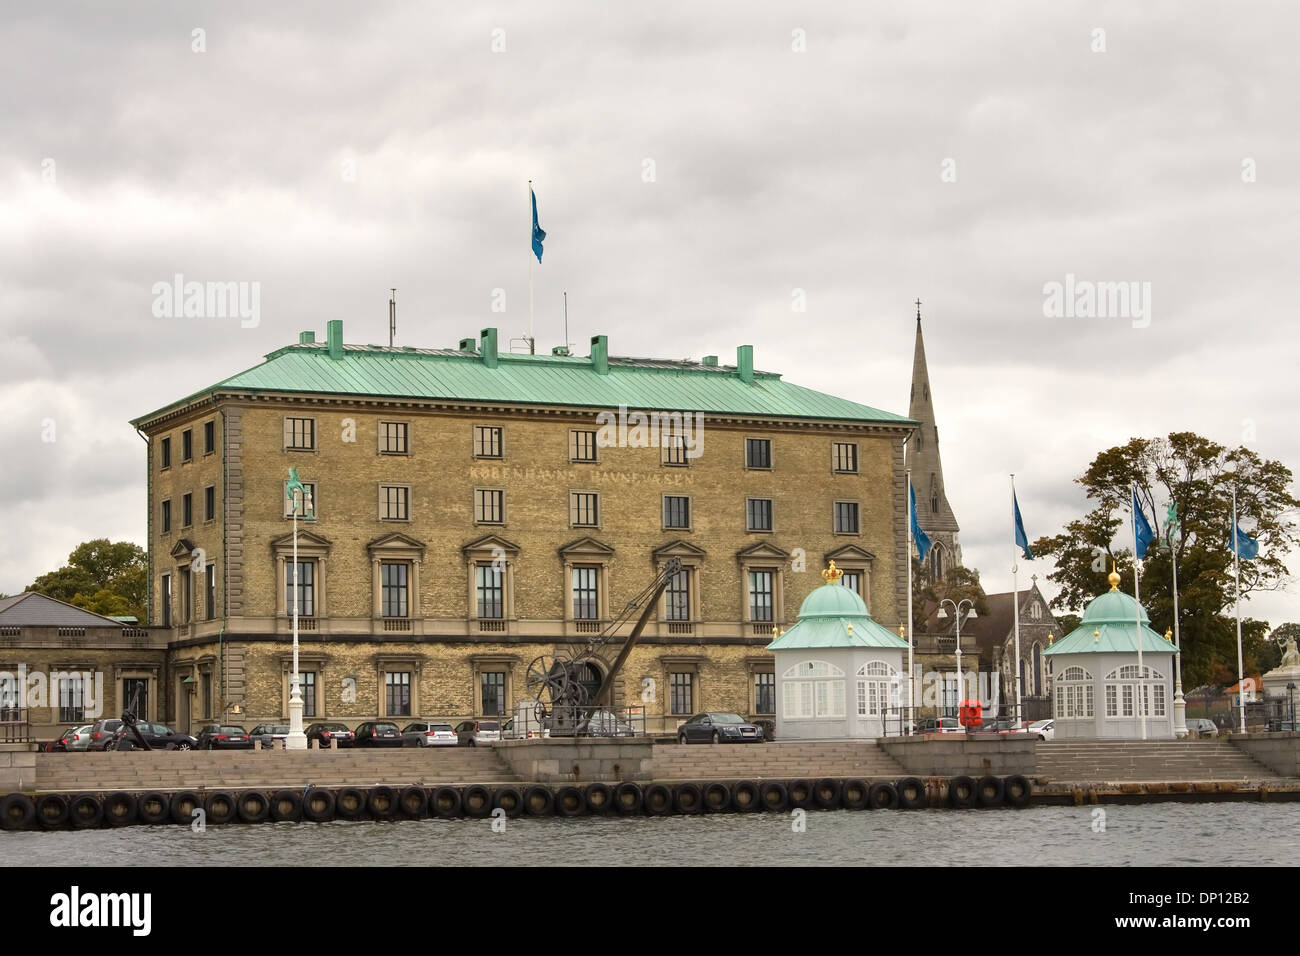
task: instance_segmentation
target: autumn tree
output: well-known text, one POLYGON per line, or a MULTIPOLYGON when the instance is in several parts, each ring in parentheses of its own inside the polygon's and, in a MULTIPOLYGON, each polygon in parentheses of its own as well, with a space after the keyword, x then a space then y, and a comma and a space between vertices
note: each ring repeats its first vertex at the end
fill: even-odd
POLYGON ((147 577, 147 559, 144 550, 131 542, 113 542, 102 538, 81 543, 70 553, 67 564, 57 570, 39 576, 27 589, 109 616, 133 616, 145 621, 148 584, 147 577))

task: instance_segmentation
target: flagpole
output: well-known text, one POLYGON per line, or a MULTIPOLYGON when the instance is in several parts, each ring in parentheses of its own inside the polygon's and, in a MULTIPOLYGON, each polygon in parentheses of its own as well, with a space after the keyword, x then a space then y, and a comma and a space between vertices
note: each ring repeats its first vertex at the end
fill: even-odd
POLYGON ((913 629, 913 584, 912 551, 913 547, 912 524, 912 506, 911 471, 909 467, 906 471, 907 486, 905 504, 907 512, 907 547, 906 560, 908 575, 907 600, 908 658, 908 685, 909 689, 908 700, 908 720, 909 724, 915 720, 914 640, 913 629))
POLYGON ((1175 665, 1174 726, 1175 738, 1185 738, 1188 734, 1185 715, 1186 707, 1181 676, 1181 652, 1177 571, 1178 548, 1173 539, 1173 528, 1169 528, 1169 535, 1172 573, 1174 622, 1173 627, 1175 643, 1175 665))
POLYGON ((1240 732, 1246 734, 1246 694, 1244 686, 1244 675, 1240 607, 1239 537, 1237 507, 1237 491, 1234 483, 1233 492, 1233 513, 1231 534, 1234 558, 1235 604, 1237 649, 1239 680, 1238 685, 1241 714, 1240 721, 1240 732))
MULTIPOLYGON (((534 301, 533 262, 534 254, 531 249, 531 241, 528 261, 529 267, 529 338, 530 352, 534 352, 534 301)), ((532 180, 528 180, 530 210, 534 199, 534 192, 532 186, 532 180)))
POLYGON ((1136 492, 1136 484, 1134 481, 1131 485, 1131 497, 1133 542, 1134 546, 1135 630, 1137 644, 1138 666, 1137 705, 1141 740, 1147 739, 1146 726, 1146 700, 1147 680, 1143 662, 1140 591, 1139 585, 1140 569, 1140 560, 1138 556, 1138 542, 1136 524, 1138 506, 1136 492))
POLYGON ((1015 720, 1018 726, 1022 718, 1021 648, 1020 637, 1018 608, 1019 604, 1018 573, 1015 514, 1016 510, 1016 504, 1014 480, 1014 473, 1011 473, 1011 488, 1013 495, 1013 552, 1011 569, 1013 574, 1013 606, 1015 661, 1014 675, 1016 699, 1015 720))

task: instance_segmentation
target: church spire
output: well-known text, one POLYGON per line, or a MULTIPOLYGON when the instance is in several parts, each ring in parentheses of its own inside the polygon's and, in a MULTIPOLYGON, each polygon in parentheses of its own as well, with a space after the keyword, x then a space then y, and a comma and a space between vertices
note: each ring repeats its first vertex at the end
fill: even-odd
POLYGON ((942 545, 942 551, 937 557, 940 577, 952 566, 960 563, 960 548, 957 540, 958 524, 946 497, 933 404, 921 323, 920 299, 916 299, 916 330, 909 416, 920 424, 907 446, 906 467, 910 468, 917 504, 918 523, 936 544, 942 545))

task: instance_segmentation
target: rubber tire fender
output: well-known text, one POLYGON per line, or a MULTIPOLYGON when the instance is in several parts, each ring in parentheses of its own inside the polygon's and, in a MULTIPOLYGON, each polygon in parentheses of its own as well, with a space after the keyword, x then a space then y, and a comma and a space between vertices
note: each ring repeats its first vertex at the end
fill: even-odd
POLYGON ((193 810, 203 808, 203 802, 197 793, 190 791, 181 791, 173 793, 169 801, 169 812, 174 824, 188 825, 193 822, 193 810))
POLYGON ((894 810, 900 806, 900 799, 898 791, 892 782, 884 781, 876 781, 871 784, 868 795, 868 806, 872 809, 894 810))
POLYGON ((970 776, 961 775, 951 778, 948 782, 948 801, 950 806, 954 808, 968 808, 974 805, 976 798, 976 783, 970 776))
POLYGON ((367 794, 365 790, 353 787, 344 787, 337 790, 335 797, 335 813, 338 818, 348 820, 355 820, 361 817, 367 805, 367 794))
POLYGON ((817 806, 823 809, 838 809, 841 805, 843 789, 841 781, 831 778, 825 778, 817 782, 814 788, 814 799, 817 806))
POLYGON ((429 801, 430 812, 442 819, 450 819, 460 817, 463 809, 462 794, 457 788, 450 786, 440 786, 433 789, 430 794, 429 801))
POLYGON ((523 800, 524 811, 530 816, 550 816, 554 812, 555 802, 555 795, 549 787, 535 785, 527 788, 524 793, 523 800))
POLYGON ((979 779, 976 790, 977 801, 981 807, 990 808, 1001 806, 1004 802, 1005 794, 1004 783, 1001 778, 991 775, 986 775, 979 779))
POLYGON ((585 806, 588 813, 595 815, 607 813, 614 807, 614 792, 608 785, 601 783, 592 783, 585 788, 585 806))
POLYGON ((1017 774, 1005 778, 1003 782, 1005 802, 1013 807, 1022 808, 1029 805, 1032 794, 1032 786, 1030 781, 1022 775, 1017 774))
POLYGON ((0 827, 7 831, 13 831, 30 828, 35 818, 35 804, 31 797, 22 793, 15 793, 6 796, 0 800, 0 827))
POLYGON ((705 809, 709 812, 725 812, 731 810, 732 798, 731 790, 725 783, 714 781, 706 784, 703 788, 703 794, 705 809))
POLYGON ((124 791, 117 791, 106 796, 103 802, 103 814, 105 823, 111 827, 119 827, 134 824, 138 817, 138 801, 135 795, 124 791))
POLYGON ((461 795, 463 811, 466 816, 481 819, 490 815, 493 808, 493 795, 489 789, 482 785, 472 785, 464 788, 461 795))
POLYGON ((731 788, 732 794, 732 808, 738 812, 755 812, 761 809, 760 795, 758 786, 753 781, 740 781, 733 784, 731 788))
POLYGON ((99 826, 103 819, 103 806, 99 797, 92 794, 80 794, 72 799, 69 804, 69 819, 74 829, 87 829, 99 826))
POLYGON ((671 790, 667 785, 660 783, 651 783, 644 790, 643 806, 646 814, 653 816, 663 816, 669 814, 673 807, 673 795, 671 790))
POLYGON ((269 803, 270 818, 275 822, 296 822, 301 818, 303 801, 301 796, 297 791, 289 789, 275 791, 269 803))
POLYGON ((367 793, 366 808, 370 815, 377 820, 385 820, 390 819, 399 811, 398 797, 394 790, 387 786, 380 785, 373 788, 367 793))
POLYGON ((304 818, 313 822, 328 822, 334 818, 338 800, 333 792, 324 788, 313 788, 304 791, 301 798, 301 810, 304 818))
POLYGON ((402 789, 397 800, 398 807, 405 818, 412 819, 421 819, 426 815, 428 808, 428 795, 423 787, 409 786, 402 789))
POLYGON ((870 786, 866 780, 852 779, 843 783, 841 793, 841 805, 847 810, 861 810, 869 808, 870 786))
POLYGON ((557 815, 568 818, 584 816, 587 812, 588 798, 581 788, 569 784, 560 788, 554 795, 554 809, 557 815))
POLYGON ((238 808, 234 795, 227 791, 216 791, 209 793, 204 803, 207 825, 223 825, 234 821, 237 817, 238 808))
POLYGON ((140 823, 148 825, 158 825, 167 822, 170 817, 170 809, 168 797, 163 793, 155 791, 149 791, 141 794, 137 799, 137 816, 140 823))
POLYGON ((814 788, 811 781, 804 779, 797 779, 787 782, 787 787, 789 807, 795 809, 806 809, 814 803, 814 788))
POLYGON ((923 782, 919 778, 910 777, 899 780, 895 786, 899 799, 899 808, 909 810, 923 808, 926 804, 926 790, 923 782))
POLYGON ((491 805, 493 810, 502 809, 507 818, 517 818, 524 813, 524 800, 519 788, 509 785, 497 787, 493 793, 491 805))
POLYGON ((265 822, 271 815, 271 801, 264 792, 253 790, 246 790, 239 793, 236 798, 236 811, 238 818, 241 822, 251 824, 265 822))
POLYGON ((69 800, 61 794, 49 793, 37 798, 34 805, 35 813, 35 821, 41 828, 52 829, 66 825, 68 818, 69 800))
POLYGON ((673 789, 673 808, 677 813, 685 815, 693 815, 701 813, 705 808, 703 790, 698 783, 688 782, 676 785, 673 789))
POLYGON ((775 812, 781 812, 788 808, 789 802, 789 792, 787 786, 779 781, 764 781, 760 787, 760 804, 764 810, 775 812))
POLYGON ((621 814, 633 814, 642 810, 644 803, 644 792, 636 782, 627 781, 619 784, 615 789, 613 804, 615 809, 621 814))

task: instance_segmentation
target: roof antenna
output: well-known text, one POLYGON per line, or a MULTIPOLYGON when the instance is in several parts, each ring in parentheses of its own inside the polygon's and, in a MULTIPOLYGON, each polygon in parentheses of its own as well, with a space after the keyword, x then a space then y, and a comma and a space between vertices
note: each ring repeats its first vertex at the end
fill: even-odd
POLYGON ((396 326, 396 310, 395 295, 396 289, 390 287, 391 294, 389 304, 390 336, 389 348, 393 348, 396 326))
POLYGON ((565 327, 564 342, 566 354, 569 346, 568 333, 567 300, 567 291, 563 292, 564 300, 564 319, 565 327))

